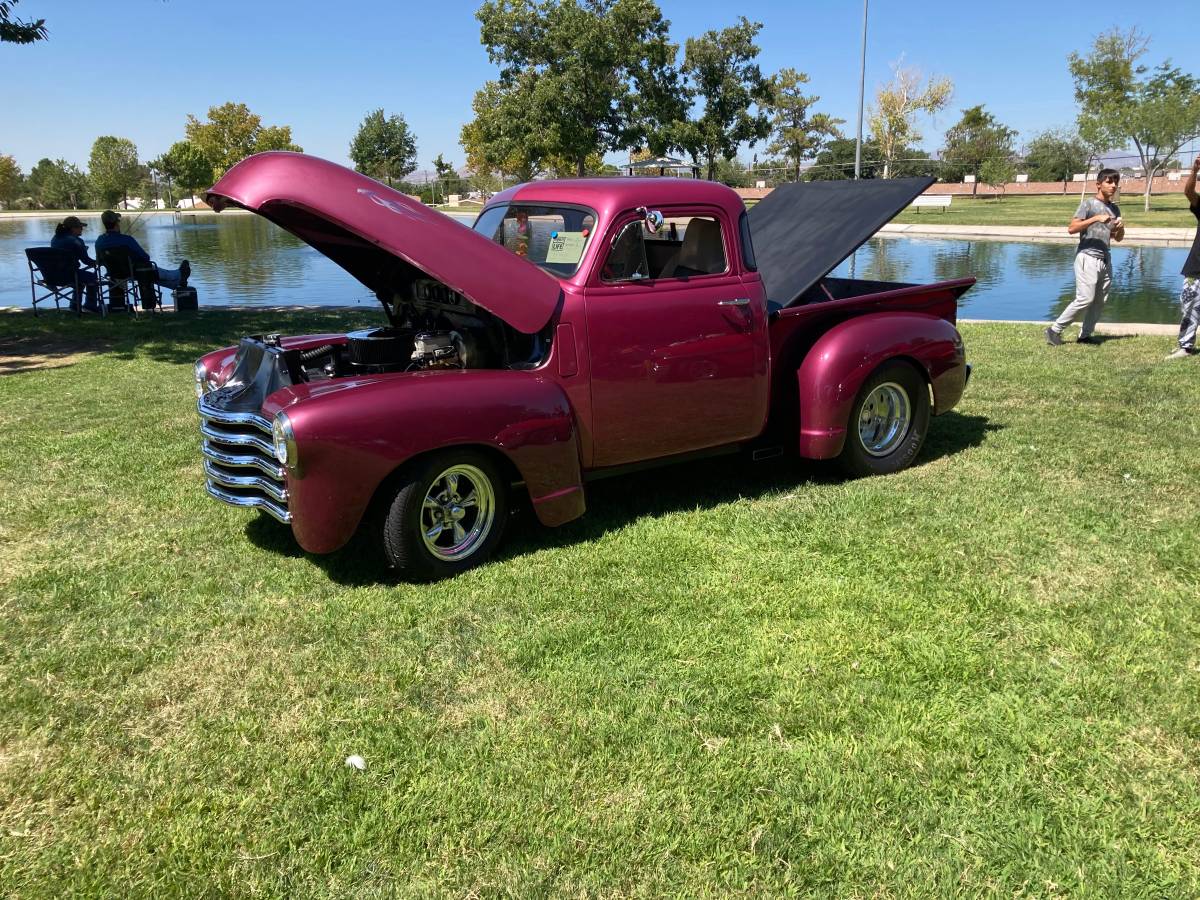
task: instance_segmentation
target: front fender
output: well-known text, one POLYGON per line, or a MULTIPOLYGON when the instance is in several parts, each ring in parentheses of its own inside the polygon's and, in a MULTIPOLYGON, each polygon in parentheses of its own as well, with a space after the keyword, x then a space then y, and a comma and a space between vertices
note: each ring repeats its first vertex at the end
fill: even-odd
POLYGON ((966 379, 965 351, 957 328, 942 318, 920 314, 882 312, 849 319, 828 330, 810 349, 797 371, 800 416, 799 455, 816 459, 834 458, 842 452, 851 408, 864 382, 879 366, 892 359, 906 359, 921 369, 934 392, 934 415, 950 410, 962 396, 966 379))
POLYGON ((285 410, 293 427, 299 459, 287 478, 293 532, 302 547, 312 553, 336 551, 351 538, 379 485, 403 463, 429 451, 464 445, 485 446, 508 457, 526 484, 539 520, 548 525, 559 525, 584 513, 584 503, 577 432, 570 404, 557 382, 530 371, 468 370, 392 374, 289 387, 271 395, 262 410, 268 417, 285 410))

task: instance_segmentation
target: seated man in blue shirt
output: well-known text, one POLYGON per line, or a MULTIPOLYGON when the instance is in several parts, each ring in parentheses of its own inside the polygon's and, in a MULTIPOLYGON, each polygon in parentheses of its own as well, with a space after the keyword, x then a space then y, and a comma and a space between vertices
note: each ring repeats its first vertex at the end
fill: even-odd
MULTIPOLYGON (((86 225, 77 216, 68 216, 56 227, 55 234, 50 244, 52 248, 69 251, 76 260, 77 265, 81 265, 86 269, 95 267, 96 261, 89 256, 86 245, 81 236, 86 225)), ((80 271, 78 275, 79 282, 84 286, 87 298, 83 308, 89 312, 97 312, 99 308, 97 296, 97 278, 94 272, 80 271)), ((73 311, 77 309, 80 298, 75 295, 71 305, 73 311)))
MULTIPOLYGON (((104 249, 115 248, 123 248, 127 250, 130 258, 134 264, 151 262, 149 255, 132 236, 122 234, 120 230, 120 214, 111 210, 105 210, 100 217, 105 228, 105 233, 96 239, 95 248, 98 256, 104 249)), ((183 259, 178 269, 157 268, 157 280, 160 285, 172 290, 187 286, 187 281, 190 274, 190 263, 183 259)))

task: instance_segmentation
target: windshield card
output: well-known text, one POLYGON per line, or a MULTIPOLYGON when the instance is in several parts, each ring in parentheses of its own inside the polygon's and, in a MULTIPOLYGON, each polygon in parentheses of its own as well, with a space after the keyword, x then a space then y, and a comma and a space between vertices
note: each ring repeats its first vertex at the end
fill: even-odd
POLYGON ((574 264, 580 261, 584 249, 585 239, 582 232, 573 232, 559 231, 551 237, 545 259, 546 263, 565 263, 574 264))

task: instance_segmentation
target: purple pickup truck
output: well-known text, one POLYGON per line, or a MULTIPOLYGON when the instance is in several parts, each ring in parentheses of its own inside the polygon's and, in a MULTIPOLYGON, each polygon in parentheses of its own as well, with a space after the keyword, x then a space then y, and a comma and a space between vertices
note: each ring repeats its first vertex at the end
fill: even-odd
POLYGON ((586 482, 595 477, 720 452, 836 459, 850 475, 886 474, 908 467, 920 451, 931 418, 956 406, 971 374, 955 322, 958 297, 975 282, 969 278, 923 286, 829 277, 829 273, 927 186, 925 178, 782 185, 750 211, 727 186, 673 177, 533 181, 494 195, 469 228, 365 176, 301 153, 265 153, 236 164, 206 195, 213 207, 250 209, 331 258, 378 297, 387 323, 343 334, 252 336, 200 358, 195 368, 207 492, 227 504, 258 509, 289 525, 301 547, 315 554, 339 550, 359 528, 369 528, 388 564, 413 581, 450 576, 487 559, 499 544, 514 501, 527 497, 540 523, 557 527, 585 513, 586 482))

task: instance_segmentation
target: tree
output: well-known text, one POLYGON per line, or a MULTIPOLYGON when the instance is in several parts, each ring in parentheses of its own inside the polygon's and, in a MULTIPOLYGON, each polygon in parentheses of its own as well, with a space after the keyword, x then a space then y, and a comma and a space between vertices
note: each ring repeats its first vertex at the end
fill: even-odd
POLYGON ((260 116, 251 112, 245 104, 229 102, 222 105, 209 108, 207 121, 201 122, 189 113, 185 127, 185 135, 210 161, 213 170, 211 178, 218 178, 239 161, 255 153, 271 150, 288 150, 302 153, 302 148, 292 142, 290 126, 263 126, 260 116))
POLYGON ((23 182, 21 170, 14 157, 7 155, 0 155, 0 201, 6 206, 10 206, 20 193, 23 182))
POLYGON ((26 189, 37 205, 42 208, 65 208, 78 209, 82 203, 87 192, 87 178, 77 167, 61 159, 53 160, 44 157, 33 168, 26 180, 26 189))
POLYGON ((772 101, 772 87, 755 62, 759 49, 754 40, 763 25, 740 16, 738 24, 720 31, 710 30, 700 37, 687 39, 682 71, 688 82, 688 95, 704 101, 703 111, 699 118, 681 122, 675 131, 676 143, 706 165, 706 179, 714 179, 718 160, 734 158, 741 143, 753 144, 771 134, 771 123, 766 111, 772 101))
POLYGON ((999 190, 1002 196, 1007 183, 1012 181, 1016 173, 1016 166, 1011 157, 1006 156, 1002 157, 997 156, 986 159, 981 165, 979 176, 984 182, 995 189, 999 190))
POLYGON ((196 191, 209 186, 213 183, 213 167, 210 161, 195 143, 186 140, 176 142, 160 157, 151 164, 166 176, 168 181, 168 193, 175 183, 192 198, 194 204, 196 191))
POLYGON ((808 75, 791 68, 784 68, 772 78, 770 109, 772 132, 776 138, 767 148, 767 153, 784 157, 795 173, 795 180, 799 181, 802 162, 815 157, 828 142, 842 137, 838 126, 845 122, 823 113, 818 113, 809 118, 808 109, 821 98, 815 95, 805 95, 800 87, 809 82, 808 75))
POLYGON ((922 84, 923 76, 916 68, 904 68, 898 64, 893 66, 893 76, 890 82, 879 87, 869 115, 869 128, 879 148, 883 163, 882 178, 888 178, 900 151, 923 140, 921 134, 916 130, 915 121, 918 113, 935 114, 947 105, 953 93, 953 83, 947 78, 931 78, 922 84))
POLYGON ((1013 155, 1013 142, 1016 132, 1000 123, 980 105, 962 110, 962 118, 946 132, 946 143, 942 156, 946 165, 943 172, 948 181, 969 174, 976 176, 971 195, 976 195, 983 164, 990 159, 997 158, 1010 159, 1013 155))
POLYGON ((396 114, 386 118, 382 108, 367 114, 350 145, 349 155, 357 171, 392 185, 393 179, 400 180, 416 169, 416 141, 402 115, 396 114))
POLYGON ((21 44, 27 44, 47 39, 48 35, 44 19, 33 20, 28 22, 15 18, 13 11, 20 0, 0 0, 0 42, 7 42, 21 44))
POLYGON ((128 192, 138 183, 139 175, 137 148, 131 140, 112 136, 97 137, 92 147, 89 159, 89 179, 93 193, 102 206, 112 207, 121 199, 128 200, 128 192))
POLYGON ((673 64, 677 47, 668 40, 668 26, 654 0, 486 0, 476 14, 481 24, 481 40, 494 64, 500 65, 500 77, 477 94, 473 105, 477 118, 463 129, 462 140, 472 166, 494 166, 503 170, 514 162, 531 169, 547 156, 573 160, 577 175, 585 173, 588 156, 648 142, 659 153, 670 145, 670 123, 683 119, 684 101, 673 64), (532 126, 524 131, 533 136, 528 142, 517 139, 511 127, 486 111, 481 115, 481 93, 532 126))
POLYGON ((506 86, 498 81, 488 81, 475 95, 472 102, 475 118, 461 129, 460 142, 466 154, 468 167, 487 184, 495 177, 494 173, 514 174, 519 182, 529 180, 544 172, 550 144, 546 130, 537 124, 534 102, 534 95, 537 79, 533 74, 523 73, 506 86))
POLYGON ((1146 179, 1143 208, 1150 210, 1153 178, 1187 142, 1200 134, 1200 80, 1165 62, 1152 69, 1137 63, 1148 49, 1149 41, 1135 29, 1124 31, 1114 29, 1098 36, 1086 57, 1073 52, 1069 57, 1069 67, 1075 83, 1075 97, 1080 106, 1078 120, 1080 135, 1090 144, 1112 147, 1132 142, 1139 156, 1146 179))
MULTIPOLYGON (((842 138, 831 141, 816 157, 814 166, 805 171, 805 180, 835 180, 852 178, 855 158, 855 140, 842 138)), ((912 147, 906 147, 897 151, 899 157, 892 162, 889 177, 938 176, 938 162, 930 158, 927 152, 912 147)), ((865 179, 881 177, 883 167, 882 154, 876 141, 869 138, 862 142, 861 153, 861 177, 865 179)))
POLYGON ((1027 144, 1024 165, 1032 181, 1068 181, 1073 174, 1085 171, 1089 161, 1087 149, 1076 134, 1061 130, 1048 130, 1037 135, 1027 144))

